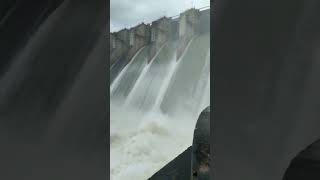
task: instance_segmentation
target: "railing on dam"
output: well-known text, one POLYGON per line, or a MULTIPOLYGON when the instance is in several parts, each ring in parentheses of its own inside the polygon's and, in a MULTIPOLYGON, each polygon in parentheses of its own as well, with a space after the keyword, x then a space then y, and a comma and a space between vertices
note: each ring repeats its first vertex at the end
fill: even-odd
MULTIPOLYGON (((210 6, 203 6, 205 7, 197 8, 200 12, 201 11, 210 9, 210 6)), ((176 14, 178 15, 170 16, 169 17, 169 18, 174 19, 176 19, 180 17, 180 14, 176 14)))

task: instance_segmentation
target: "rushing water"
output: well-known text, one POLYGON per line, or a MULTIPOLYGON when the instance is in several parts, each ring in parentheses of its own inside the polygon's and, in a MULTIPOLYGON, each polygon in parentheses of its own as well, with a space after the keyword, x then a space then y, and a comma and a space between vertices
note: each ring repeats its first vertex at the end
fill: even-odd
POLYGON ((147 64, 146 53, 148 47, 142 48, 122 71, 111 85, 110 104, 111 136, 111 180, 145 180, 191 145, 195 123, 199 114, 205 107, 209 105, 210 93, 210 68, 209 35, 207 34, 195 38, 191 41, 180 59, 177 59, 176 54, 177 42, 168 42, 159 50, 154 58, 147 64))

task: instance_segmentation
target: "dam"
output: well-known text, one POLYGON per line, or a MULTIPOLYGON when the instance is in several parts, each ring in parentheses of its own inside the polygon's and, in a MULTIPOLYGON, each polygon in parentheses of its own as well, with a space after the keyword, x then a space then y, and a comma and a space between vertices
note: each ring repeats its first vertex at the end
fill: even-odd
POLYGON ((110 33, 110 49, 111 55, 110 62, 110 139, 111 143, 110 156, 110 171, 112 180, 130 179, 135 180, 142 180, 147 179, 167 163, 191 145, 193 133, 196 121, 201 111, 210 104, 210 7, 200 9, 189 9, 175 17, 163 17, 149 24, 142 23, 130 29, 124 29, 114 33, 110 33))

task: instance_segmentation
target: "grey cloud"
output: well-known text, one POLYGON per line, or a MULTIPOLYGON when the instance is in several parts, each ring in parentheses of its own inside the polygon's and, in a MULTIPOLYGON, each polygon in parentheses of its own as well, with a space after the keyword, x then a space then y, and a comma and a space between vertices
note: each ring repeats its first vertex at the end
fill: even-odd
POLYGON ((123 28, 129 28, 134 26, 142 22, 149 23, 163 16, 173 16, 178 14, 189 8, 193 5, 197 8, 210 5, 210 0, 111 0, 110 8, 110 26, 111 32, 119 30, 123 28))

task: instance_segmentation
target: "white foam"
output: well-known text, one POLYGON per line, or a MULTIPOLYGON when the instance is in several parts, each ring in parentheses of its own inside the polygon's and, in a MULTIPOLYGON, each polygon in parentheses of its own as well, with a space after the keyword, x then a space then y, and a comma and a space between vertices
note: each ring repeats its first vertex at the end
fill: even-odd
POLYGON ((147 179, 163 166, 169 162, 188 147, 192 144, 192 134, 195 122, 190 116, 172 117, 167 116, 157 111, 153 111, 146 114, 137 112, 132 108, 123 108, 112 105, 111 116, 110 114, 111 122, 111 179, 116 180, 125 180, 128 176, 132 180, 140 180, 147 179))

